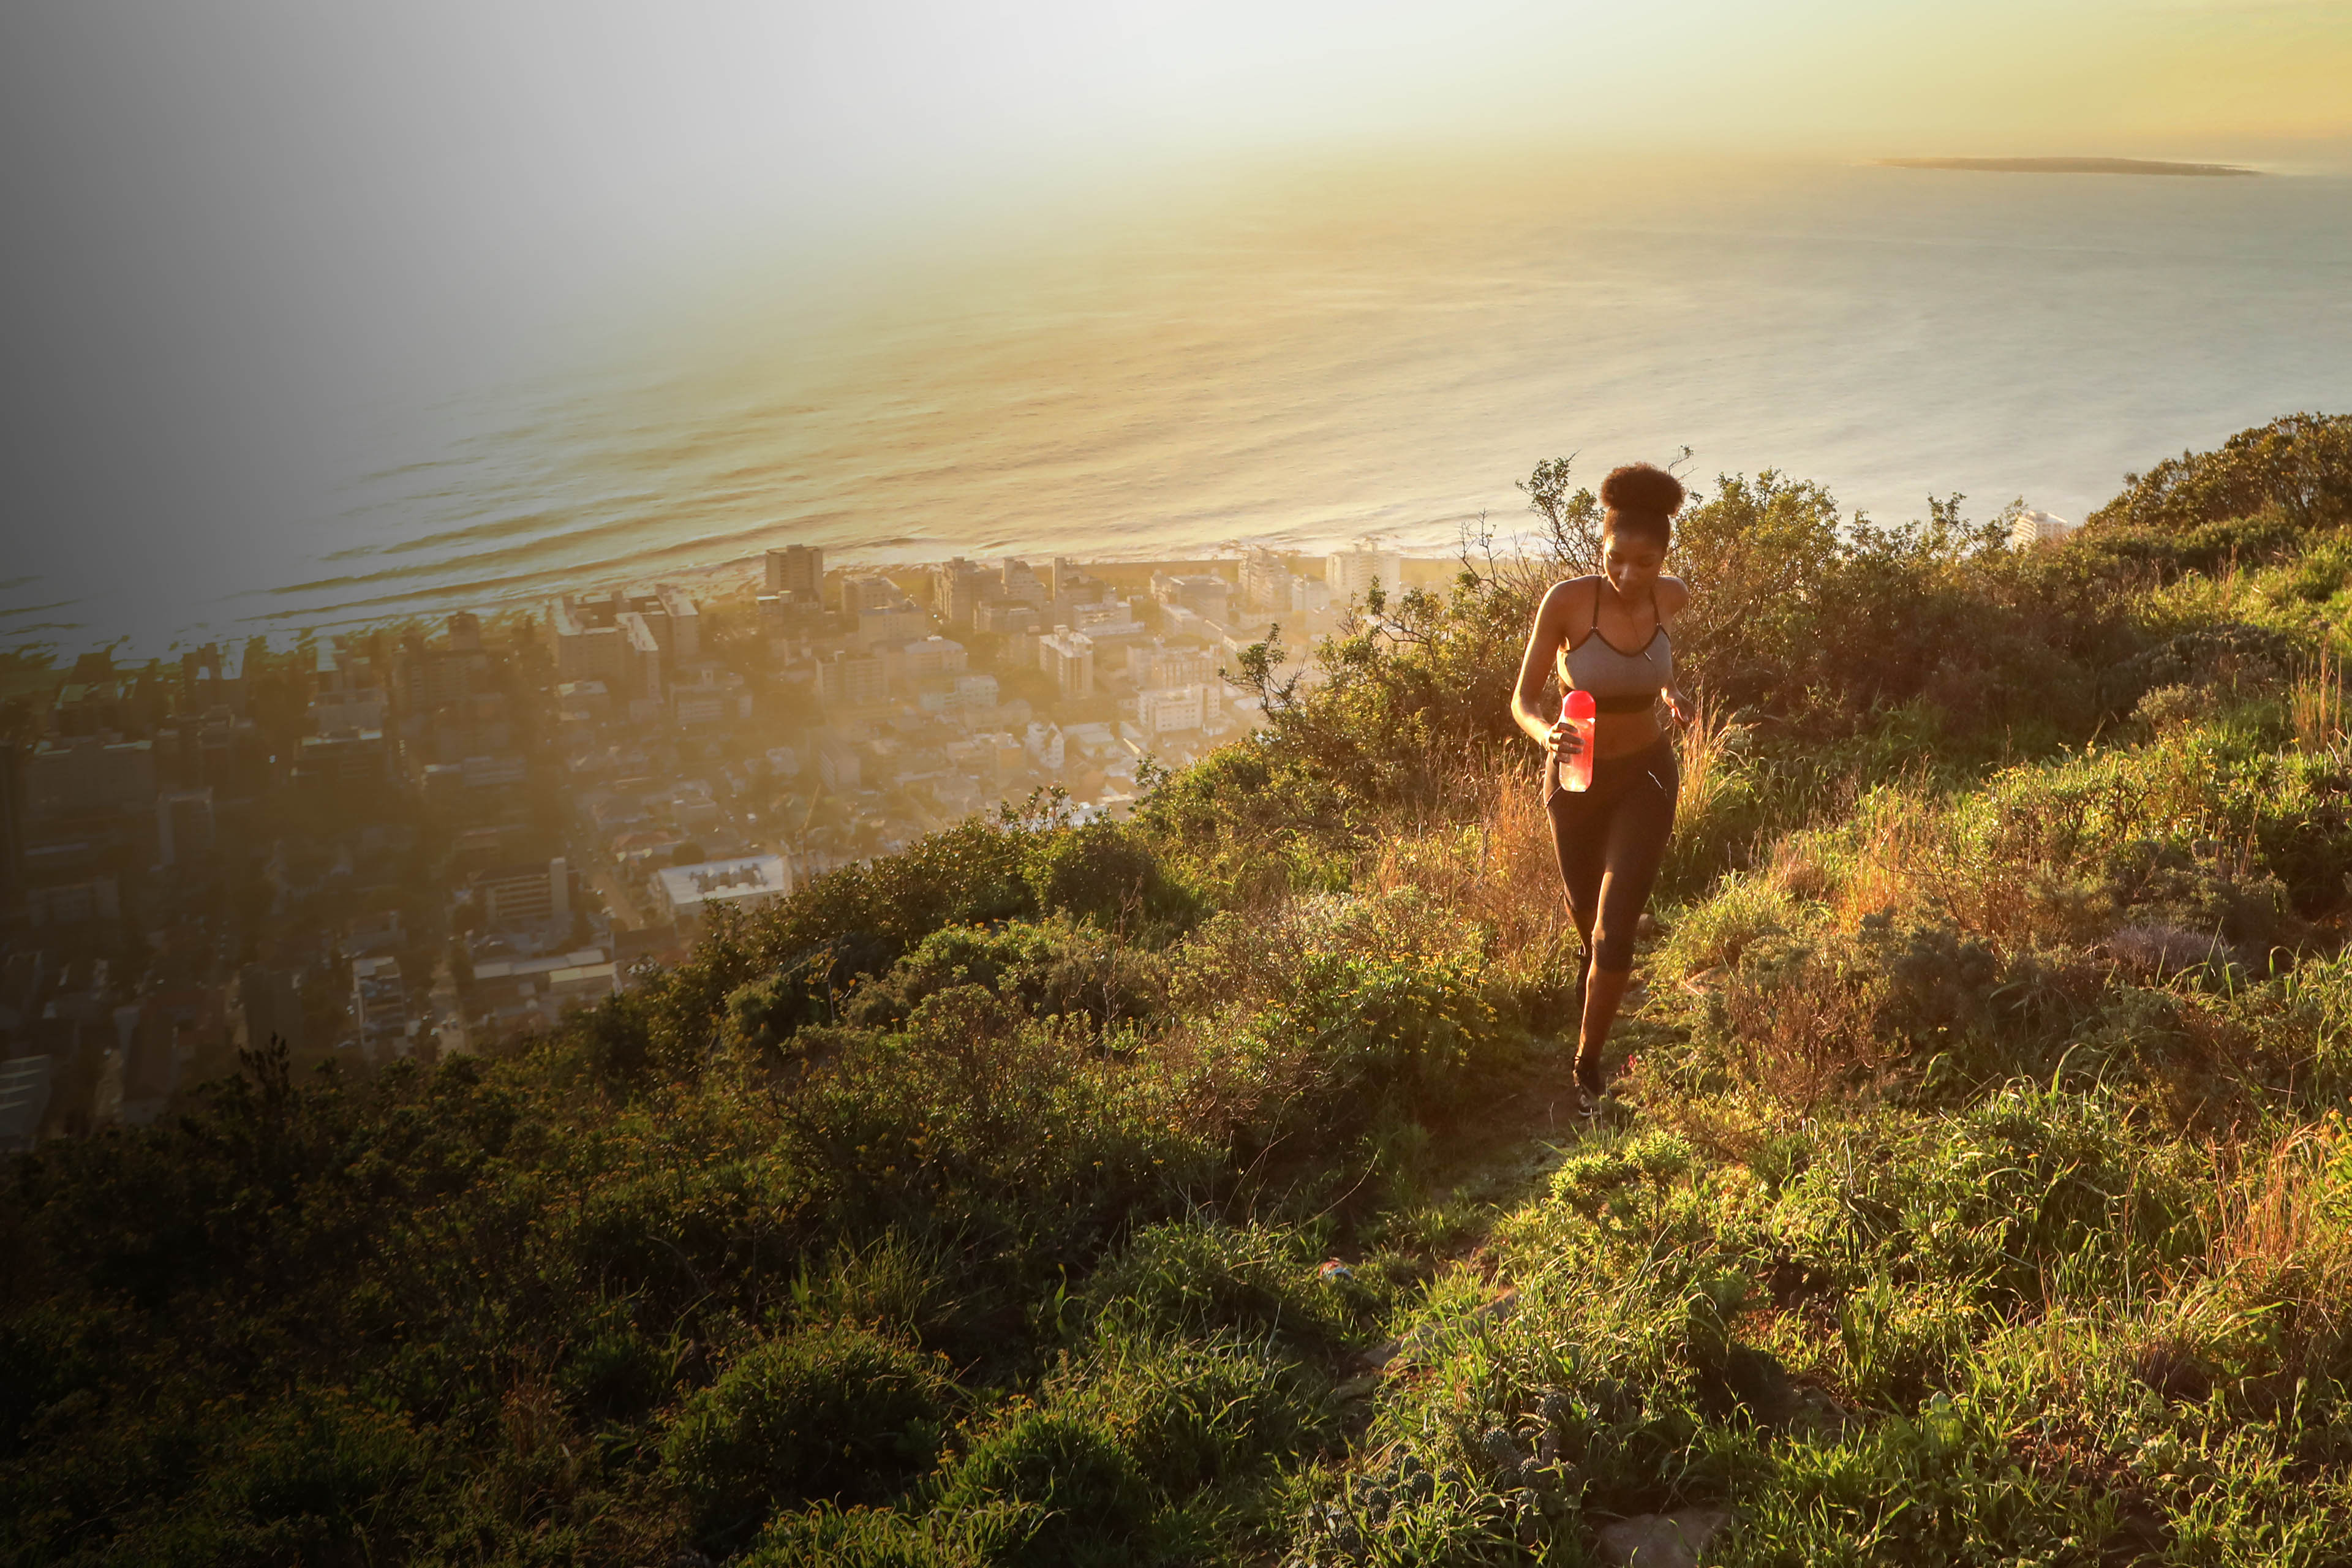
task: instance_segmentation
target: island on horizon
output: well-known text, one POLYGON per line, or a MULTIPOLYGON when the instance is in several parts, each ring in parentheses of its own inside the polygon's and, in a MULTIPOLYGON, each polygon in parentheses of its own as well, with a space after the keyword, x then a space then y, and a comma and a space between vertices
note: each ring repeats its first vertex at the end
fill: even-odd
POLYGON ((2053 157, 1923 157, 1875 159, 1878 166, 2004 173, 2121 174, 2196 176, 2252 176, 2261 171, 2232 165, 2113 157, 2057 156, 2053 157))

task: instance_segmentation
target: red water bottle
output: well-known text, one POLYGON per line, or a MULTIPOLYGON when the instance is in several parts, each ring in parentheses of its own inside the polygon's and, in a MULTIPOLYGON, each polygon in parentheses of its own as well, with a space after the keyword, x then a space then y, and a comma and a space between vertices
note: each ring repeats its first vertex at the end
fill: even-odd
POLYGON ((1586 689, 1575 689, 1566 692, 1561 719, 1572 727, 1581 742, 1575 754, 1563 760, 1563 787, 1571 793, 1590 790, 1593 774, 1593 738, 1597 710, 1592 694, 1586 689))

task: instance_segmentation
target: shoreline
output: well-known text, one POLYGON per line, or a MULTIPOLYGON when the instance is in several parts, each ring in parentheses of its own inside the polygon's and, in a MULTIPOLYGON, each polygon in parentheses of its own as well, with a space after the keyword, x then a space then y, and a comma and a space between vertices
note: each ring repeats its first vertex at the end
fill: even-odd
POLYGON ((2136 175, 2179 177, 2264 177, 2264 171, 2238 165, 2114 157, 2079 156, 2033 157, 1936 157, 1876 158, 1873 166, 1940 171, 2057 174, 2136 175))
MULTIPOLYGON (((238 631, 189 628, 178 631, 160 648, 131 632, 79 642, 30 637, 20 642, 0 634, 8 651, 26 650, 53 671, 89 653, 109 652, 118 670, 136 669, 151 661, 165 661, 208 644, 240 649, 258 637, 280 653, 304 643, 432 625, 455 613, 472 613, 490 624, 521 614, 536 616, 548 600, 650 584, 683 589, 699 603, 749 605, 763 591, 764 550, 793 542, 782 541, 760 552, 720 563, 676 569, 587 574, 529 591, 468 597, 459 591, 429 595, 431 603, 405 612, 379 611, 281 622, 238 631)), ((824 573, 830 582, 845 574, 884 576, 906 588, 927 584, 935 567, 960 557, 980 563, 1066 559, 1126 592, 1145 593, 1154 573, 1205 572, 1235 577, 1244 552, 1236 550, 1211 554, 1097 557, 1063 552, 1022 553, 1017 552, 879 561, 855 554, 835 559, 828 551, 824 573)), ((1398 547, 1409 587, 1441 586, 1451 580, 1460 563, 1459 550, 1439 552, 1424 547, 1398 547)), ((1325 548, 1277 550, 1291 570, 1319 577, 1324 556, 1353 541, 1335 541, 1325 548)))

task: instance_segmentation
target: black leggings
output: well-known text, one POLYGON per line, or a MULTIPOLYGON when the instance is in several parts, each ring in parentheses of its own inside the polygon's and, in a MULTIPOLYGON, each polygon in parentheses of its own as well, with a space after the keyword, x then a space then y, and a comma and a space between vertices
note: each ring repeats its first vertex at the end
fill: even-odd
POLYGON ((1653 746, 1624 756, 1596 759, 1591 788, 1570 793, 1547 774, 1548 807, 1570 908, 1597 968, 1616 973, 1631 969, 1636 926, 1657 874, 1671 834, 1680 779, 1673 742, 1664 734, 1653 746))

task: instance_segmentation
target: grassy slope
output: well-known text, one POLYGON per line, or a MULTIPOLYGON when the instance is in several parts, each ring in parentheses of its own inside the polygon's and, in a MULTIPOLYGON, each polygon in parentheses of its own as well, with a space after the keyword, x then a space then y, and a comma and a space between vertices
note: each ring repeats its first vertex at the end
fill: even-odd
POLYGON ((822 885, 519 1060, 297 1085, 266 1060, 177 1124, 47 1150, 12 1168, 0 1214, 0 1545, 8 1561, 360 1562, 1134 1563, 1588 1561, 1608 1520, 1693 1504, 1729 1507, 1723 1562, 2334 1562, 2352 1520, 2345 1299, 2352 1155, 2340 1138, 2352 977, 2341 947, 2352 847, 2333 685, 2310 667, 2348 613, 2340 518, 2272 482, 2313 466, 2278 427, 2135 487, 2085 542, 2019 562, 1955 532, 1835 538, 1806 487, 1729 483, 1685 530, 1686 560, 1726 603, 1770 567, 1776 590, 1682 639, 1749 717, 1698 745, 1616 1121, 1584 1133, 1559 1122, 1565 932, 1539 812, 1495 720, 1528 584, 1486 581, 1332 651, 1334 682, 1275 732, 1171 781, 1135 826, 974 826, 822 885))

